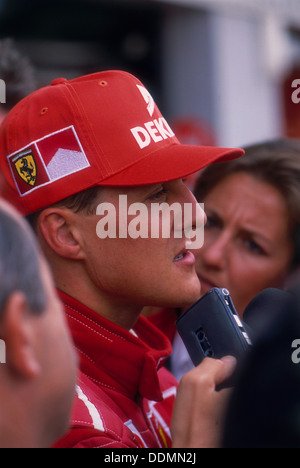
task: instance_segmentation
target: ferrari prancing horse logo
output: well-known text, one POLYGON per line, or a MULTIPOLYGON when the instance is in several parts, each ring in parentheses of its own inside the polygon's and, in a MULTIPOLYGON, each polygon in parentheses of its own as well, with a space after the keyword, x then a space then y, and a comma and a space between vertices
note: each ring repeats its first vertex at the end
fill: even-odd
POLYGON ((13 160, 16 170, 18 174, 24 182, 34 188, 37 178, 37 169, 35 161, 33 156, 31 152, 25 152, 17 155, 13 160))

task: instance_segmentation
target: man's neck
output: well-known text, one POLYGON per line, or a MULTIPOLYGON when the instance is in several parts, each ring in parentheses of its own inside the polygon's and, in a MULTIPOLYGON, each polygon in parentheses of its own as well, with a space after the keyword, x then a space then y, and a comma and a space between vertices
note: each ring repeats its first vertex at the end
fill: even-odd
POLYGON ((130 304, 118 297, 114 297, 110 294, 102 291, 92 282, 88 276, 82 273, 82 269, 76 267, 69 274, 65 274, 65 268, 62 275, 57 269, 53 271, 56 286, 59 290, 72 297, 87 307, 119 326, 127 330, 131 330, 134 326, 142 310, 142 306, 134 306, 130 304))

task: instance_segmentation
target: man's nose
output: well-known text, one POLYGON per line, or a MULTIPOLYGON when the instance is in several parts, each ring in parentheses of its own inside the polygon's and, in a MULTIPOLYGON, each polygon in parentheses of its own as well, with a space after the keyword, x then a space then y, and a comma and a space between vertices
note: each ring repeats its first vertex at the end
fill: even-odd
POLYGON ((194 196, 186 186, 185 188, 185 194, 183 208, 183 217, 181 227, 183 233, 185 237, 188 241, 187 248, 194 249, 198 249, 202 247, 204 240, 204 227, 206 223, 207 219, 206 215, 204 211, 204 205, 198 203, 194 196))

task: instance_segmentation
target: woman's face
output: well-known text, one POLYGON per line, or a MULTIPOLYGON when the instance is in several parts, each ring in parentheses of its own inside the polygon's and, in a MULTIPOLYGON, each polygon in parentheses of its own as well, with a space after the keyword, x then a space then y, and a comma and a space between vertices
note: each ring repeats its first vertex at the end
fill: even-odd
POLYGON ((287 206, 283 197, 276 188, 251 176, 244 173, 237 173, 229 176, 216 186, 204 199, 199 201, 205 203, 205 211, 208 219, 205 231, 205 240, 203 248, 197 252, 196 268, 202 287, 202 295, 214 287, 224 287, 229 290, 238 312, 242 316, 246 307, 253 297, 264 289, 271 287, 281 287, 290 267, 294 251, 293 244, 290 233, 287 206))

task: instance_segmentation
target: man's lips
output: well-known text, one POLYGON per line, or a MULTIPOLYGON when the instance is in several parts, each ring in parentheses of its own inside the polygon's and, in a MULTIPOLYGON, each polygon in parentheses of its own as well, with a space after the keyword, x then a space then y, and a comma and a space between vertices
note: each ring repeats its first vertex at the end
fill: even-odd
POLYGON ((195 257, 193 253, 185 249, 178 254, 178 256, 177 254, 173 260, 173 263, 184 266, 194 266, 195 264, 195 257))

